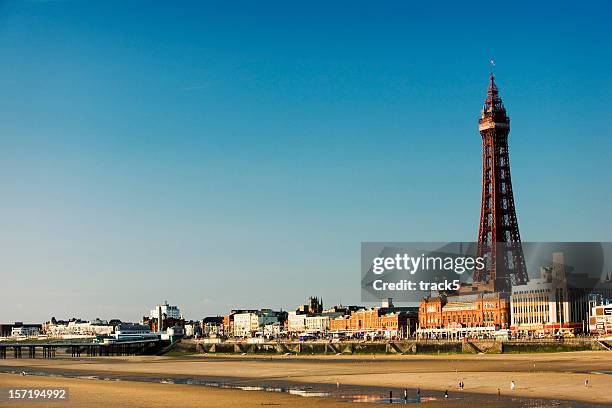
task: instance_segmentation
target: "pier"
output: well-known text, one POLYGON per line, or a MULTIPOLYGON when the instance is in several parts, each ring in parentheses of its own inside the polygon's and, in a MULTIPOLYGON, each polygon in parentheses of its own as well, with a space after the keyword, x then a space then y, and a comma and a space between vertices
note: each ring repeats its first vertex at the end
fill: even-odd
POLYGON ((155 339, 147 339, 143 340, 134 340, 109 343, 61 342, 0 342, 0 359, 6 359, 8 355, 18 359, 26 357, 31 359, 41 357, 44 359, 50 359, 55 358, 59 351, 62 356, 78 358, 84 356, 90 357, 109 356, 148 355, 154 355, 160 353, 170 345, 170 341, 155 339))

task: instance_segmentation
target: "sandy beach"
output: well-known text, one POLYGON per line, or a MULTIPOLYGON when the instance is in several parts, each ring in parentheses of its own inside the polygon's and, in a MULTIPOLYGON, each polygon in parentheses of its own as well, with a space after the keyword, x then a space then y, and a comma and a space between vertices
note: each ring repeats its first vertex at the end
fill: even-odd
MULTIPOLYGON (((271 384, 280 382, 294 384, 378 387, 382 389, 420 388, 425 390, 458 392, 459 380, 465 384, 464 394, 490 395, 493 401, 499 391, 504 396, 553 399, 612 405, 612 375, 599 373, 612 371, 612 354, 596 351, 547 354, 410 356, 282 356, 266 357, 234 356, 230 357, 206 356, 89 358, 44 360, 40 359, 12 359, 0 360, 0 370, 18 367, 29 372, 54 372, 88 374, 100 373, 145 376, 189 376, 203 378, 238 380, 243 384, 271 384), (517 387, 515 391, 510 390, 510 381, 515 381, 517 387), (584 380, 589 379, 589 385, 585 388, 584 380)), ((4 386, 8 380, 17 385, 23 382, 65 381, 85 392, 106 393, 105 389, 94 391, 95 387, 113 386, 113 392, 121 392, 127 382, 109 384, 103 381, 93 381, 26 376, 1 375, 0 386, 4 386)), ((178 388, 188 387, 190 396, 201 395, 202 397, 240 399, 250 392, 178 385, 167 385, 178 388)), ((284 400, 283 404, 303 404, 305 398, 279 394, 255 392, 256 398, 274 403, 278 397, 284 400)), ((159 388, 167 384, 145 384, 133 382, 138 389, 159 388)), ((329 406, 338 403, 326 398, 319 403, 329 406)), ((308 403, 313 404, 320 399, 308 398, 308 403)))
MULTIPOLYGON (((115 408, 166 408, 170 406, 179 406, 187 408, 204 407, 216 408, 277 406, 302 408, 307 407, 316 407, 334 408, 347 407, 347 400, 331 398, 304 397, 280 393, 253 391, 232 390, 171 384, 156 384, 131 381, 119 382, 66 378, 31 376, 24 376, 0 373, 0 387, 29 388, 68 388, 70 398, 61 402, 30 402, 26 401, 10 402, 0 402, 0 406, 37 407, 55 407, 88 408, 92 406, 105 406, 110 404, 115 408)), ((437 398, 435 399, 424 399, 423 403, 432 408, 444 407, 449 408, 466 408, 474 405, 473 401, 437 398)), ((546 401, 534 404, 518 405, 516 400, 501 398, 487 402, 488 406, 498 408, 514 408, 519 406, 538 407, 547 407, 546 401)), ((380 404, 361 401, 356 406, 380 406, 380 404)))
POLYGON ((69 388, 69 399, 64 402, 29 402, 4 403, 0 402, 0 406, 41 407, 45 406, 60 407, 87 407, 97 406, 158 408, 166 408, 172 406, 178 406, 186 408, 198 407, 223 408, 238 406, 243 407, 282 406, 302 406, 323 407, 346 407, 346 403, 320 398, 308 398, 308 402, 302 397, 283 394, 266 393, 255 391, 244 391, 217 389, 206 387, 197 387, 186 385, 162 384, 155 384, 135 382, 115 382, 29 376, 24 377, 8 374, 0 374, 0 387, 69 388))

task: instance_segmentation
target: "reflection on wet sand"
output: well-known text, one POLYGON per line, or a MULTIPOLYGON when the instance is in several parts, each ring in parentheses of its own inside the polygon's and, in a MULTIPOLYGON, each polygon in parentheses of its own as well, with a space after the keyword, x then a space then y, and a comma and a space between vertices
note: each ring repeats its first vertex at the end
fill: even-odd
POLYGON ((457 392, 453 393, 412 389, 397 390, 397 389, 384 390, 379 387, 358 386, 350 385, 341 386, 321 383, 313 384, 295 384, 285 381, 262 380, 252 384, 244 384, 245 380, 234 380, 227 378, 221 380, 182 376, 170 377, 144 376, 116 374, 97 374, 64 370, 29 370, 13 369, 4 367, 0 372, 19 375, 85 380, 136 382, 200 386, 229 390, 254 391, 273 393, 285 393, 291 395, 308 398, 328 398, 347 402, 362 403, 393 404, 408 404, 444 402, 447 407, 462 407, 474 404, 482 404, 494 401, 503 406, 507 406, 530 408, 542 408, 554 406, 559 406, 575 408, 584 408, 596 406, 592 404, 568 401, 545 399, 502 397, 496 397, 488 395, 457 392))

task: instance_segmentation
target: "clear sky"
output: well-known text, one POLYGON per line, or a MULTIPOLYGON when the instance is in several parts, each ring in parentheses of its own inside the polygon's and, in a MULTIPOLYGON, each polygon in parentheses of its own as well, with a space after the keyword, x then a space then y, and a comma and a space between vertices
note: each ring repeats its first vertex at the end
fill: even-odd
POLYGON ((497 82, 511 119, 510 156, 519 224, 523 241, 611 241, 612 31, 610 2, 504 2, 374 2, 201 2, 176 6, 154 2, 24 1, 0 3, 0 257, 1 295, 0 322, 40 322, 53 316, 137 320, 163 299, 182 307, 188 319, 223 313, 231 307, 293 308, 310 295, 322 296, 326 305, 359 303, 361 241, 475 241, 480 203, 481 142, 476 123, 486 91, 490 57, 495 58, 497 82))

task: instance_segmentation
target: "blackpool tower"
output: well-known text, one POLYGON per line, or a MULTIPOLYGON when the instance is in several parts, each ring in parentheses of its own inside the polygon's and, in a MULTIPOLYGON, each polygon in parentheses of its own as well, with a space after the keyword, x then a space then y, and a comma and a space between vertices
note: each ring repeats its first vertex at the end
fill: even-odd
POLYGON ((485 258, 485 268, 475 270, 473 278, 474 283, 485 284, 495 291, 510 291, 512 286, 527 283, 528 277, 520 237, 516 214, 510 172, 508 145, 509 126, 510 122, 496 85, 494 76, 491 72, 488 91, 479 122, 479 131, 482 137, 483 158, 482 195, 479 232, 478 233, 478 256, 485 258))

